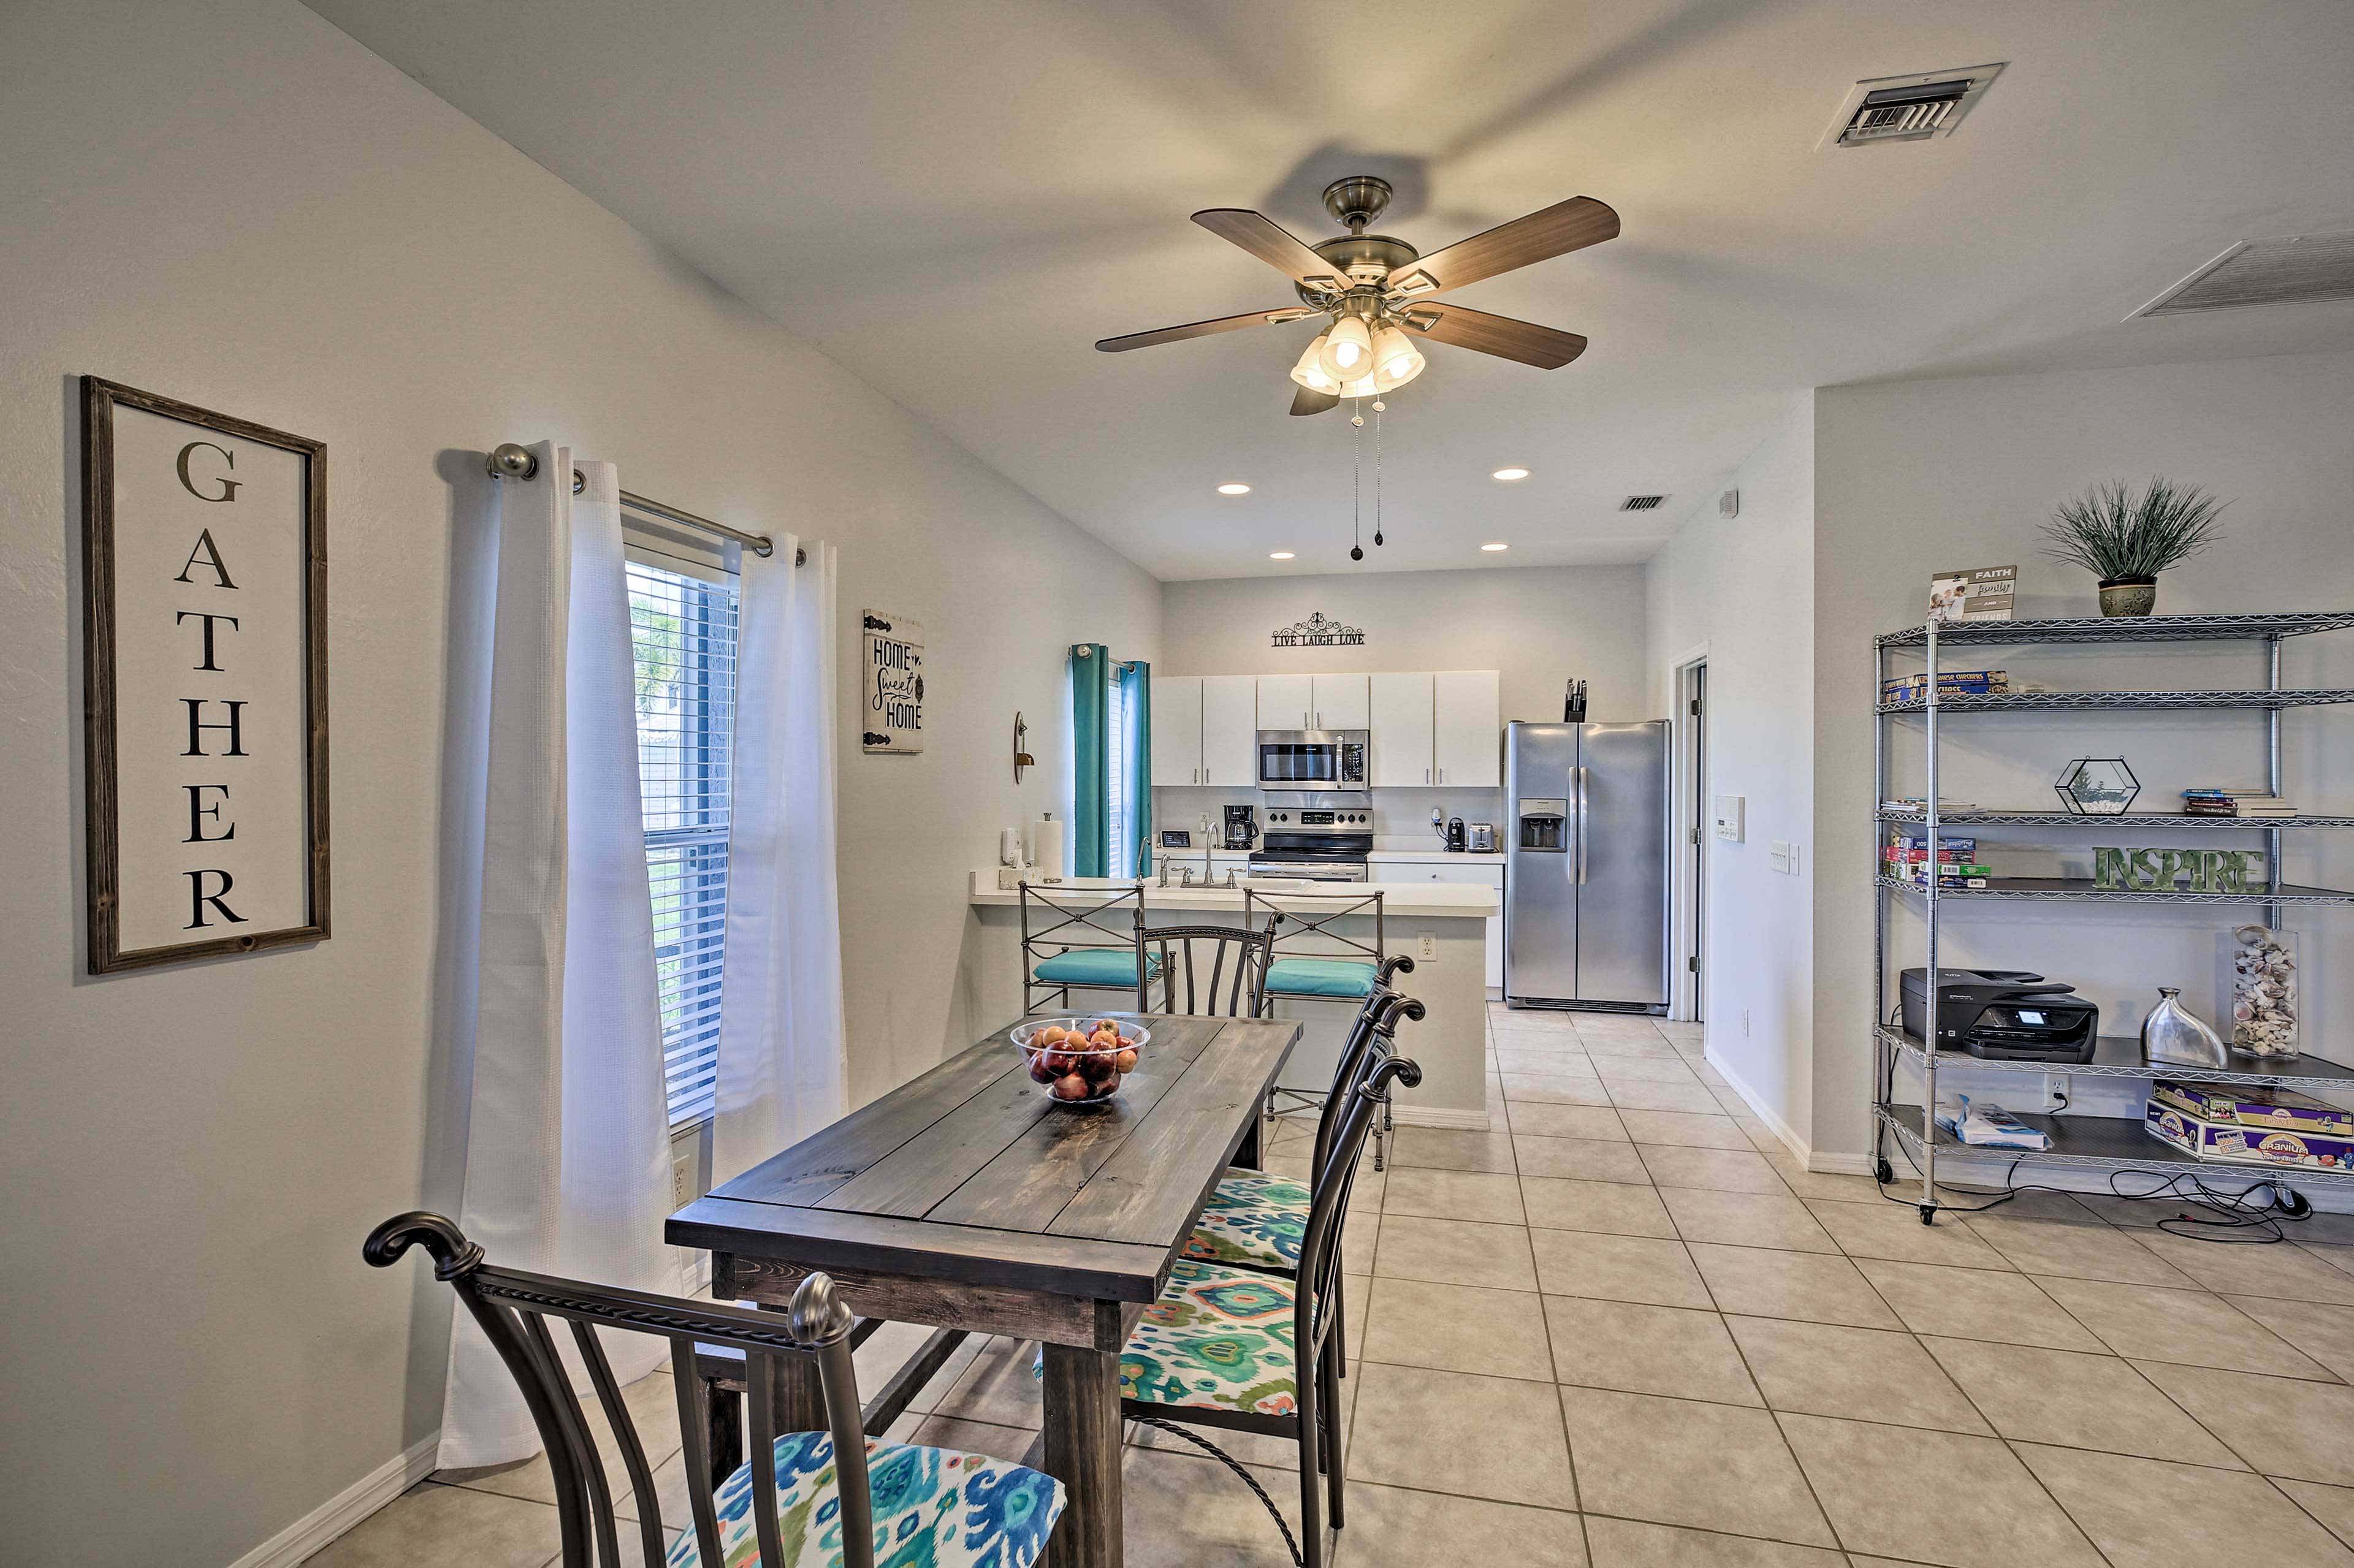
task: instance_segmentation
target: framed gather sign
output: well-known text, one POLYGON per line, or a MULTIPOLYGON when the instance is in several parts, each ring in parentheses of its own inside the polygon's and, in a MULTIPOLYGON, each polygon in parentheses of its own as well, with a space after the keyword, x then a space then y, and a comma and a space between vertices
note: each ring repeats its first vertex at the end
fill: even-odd
POLYGON ((329 934, 325 498, 324 444, 88 376, 83 378, 86 774, 90 971, 95 973, 324 939, 329 934))

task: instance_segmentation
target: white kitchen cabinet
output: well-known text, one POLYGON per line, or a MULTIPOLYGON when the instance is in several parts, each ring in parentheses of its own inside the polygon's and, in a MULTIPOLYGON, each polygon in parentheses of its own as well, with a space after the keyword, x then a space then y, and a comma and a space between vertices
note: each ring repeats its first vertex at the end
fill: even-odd
POLYGON ((1434 677, 1434 785, 1453 788, 1500 788, 1500 678, 1497 671, 1437 672, 1434 677))
POLYGON ((1433 674, 1426 673, 1375 673, 1370 676, 1368 724, 1370 734, 1369 785, 1373 788, 1422 788, 1434 783, 1433 674))
POLYGON ((1202 677, 1153 675, 1150 682, 1151 783, 1156 787, 1197 785, 1202 782, 1202 677))
POLYGON ((1500 991, 1503 982, 1503 924, 1500 912, 1506 875, 1504 864, 1494 859, 1472 859, 1460 855, 1434 855, 1428 858, 1404 862, 1385 858, 1370 867, 1375 882, 1412 883, 1424 882, 1489 885, 1498 893, 1500 913, 1486 921, 1485 960, 1485 985, 1500 991))
POLYGON ((1313 721, 1314 701, 1314 678, 1307 674, 1263 675, 1257 678, 1257 727, 1270 729, 1305 729, 1317 727, 1313 721))
POLYGON ((1369 725, 1369 677, 1362 673, 1349 674, 1317 674, 1312 679, 1313 727, 1322 729, 1366 729, 1369 725))
POLYGON ((1201 678, 1201 783, 1224 788, 1247 788, 1257 785, 1256 735, 1260 726, 1257 692, 1260 679, 1250 676, 1213 676, 1201 678))

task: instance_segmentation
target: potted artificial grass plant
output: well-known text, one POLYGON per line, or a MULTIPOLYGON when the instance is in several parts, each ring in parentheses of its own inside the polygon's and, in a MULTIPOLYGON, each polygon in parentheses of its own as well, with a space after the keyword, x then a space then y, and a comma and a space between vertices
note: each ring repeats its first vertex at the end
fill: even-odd
POLYGON ((2045 529, 2048 556, 2084 566, 2098 578, 2100 609, 2104 617, 2150 615, 2155 606, 2158 575, 2217 541, 2216 522, 2224 504, 2196 485, 2179 486, 2158 476, 2137 497, 2124 482, 2105 483, 2061 504, 2045 529))

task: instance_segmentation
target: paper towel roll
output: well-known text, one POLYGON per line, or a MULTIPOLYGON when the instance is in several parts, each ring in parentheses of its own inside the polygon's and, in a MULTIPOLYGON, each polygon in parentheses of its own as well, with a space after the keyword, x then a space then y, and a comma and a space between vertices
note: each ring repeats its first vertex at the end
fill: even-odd
POLYGON ((1063 881, 1066 868, 1064 838, 1065 823, 1048 815, 1033 826, 1033 859, 1042 881, 1051 883, 1063 881))

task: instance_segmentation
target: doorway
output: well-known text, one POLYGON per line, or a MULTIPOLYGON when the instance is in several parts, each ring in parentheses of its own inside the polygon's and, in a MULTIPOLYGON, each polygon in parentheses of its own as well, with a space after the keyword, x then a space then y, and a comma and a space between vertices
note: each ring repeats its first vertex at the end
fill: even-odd
POLYGON ((1709 747, 1707 738, 1707 660, 1704 649, 1686 657, 1675 668, 1676 760, 1675 955, 1670 1018, 1697 1022, 1706 1020, 1706 947, 1709 932, 1708 858, 1709 747))

